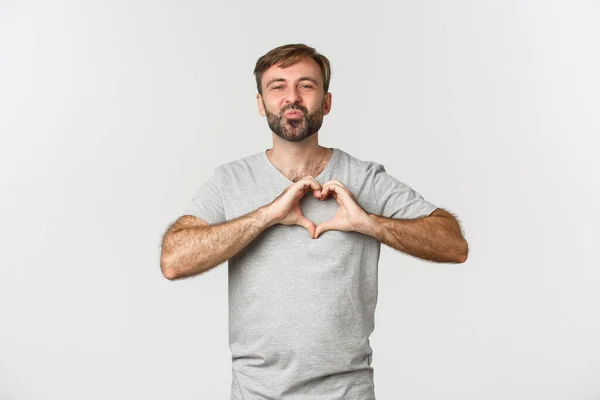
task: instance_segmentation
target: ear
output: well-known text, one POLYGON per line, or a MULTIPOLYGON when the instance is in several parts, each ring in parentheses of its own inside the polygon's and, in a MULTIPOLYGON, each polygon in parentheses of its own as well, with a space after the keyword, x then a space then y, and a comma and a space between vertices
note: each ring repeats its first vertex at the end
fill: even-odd
POLYGON ((324 103, 323 114, 326 115, 330 112, 331 108, 332 99, 332 95, 329 91, 326 95, 325 93, 324 103))
POLYGON ((266 114, 264 104, 262 100, 262 98, 260 94, 258 94, 256 95, 258 110, 261 116, 266 116, 266 114))

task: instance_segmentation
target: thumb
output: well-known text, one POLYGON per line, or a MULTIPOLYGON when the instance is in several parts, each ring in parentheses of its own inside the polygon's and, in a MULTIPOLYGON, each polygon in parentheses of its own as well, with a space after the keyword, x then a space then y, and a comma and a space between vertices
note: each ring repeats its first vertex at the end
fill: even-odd
POLYGON ((322 233, 327 231, 336 229, 335 221, 331 220, 329 221, 323 222, 316 227, 315 235, 314 237, 315 239, 319 237, 322 233))
POLYGON ((310 237, 313 238, 314 236, 315 231, 316 227, 315 224, 304 216, 302 216, 300 220, 295 225, 299 225, 305 228, 309 231, 310 237))

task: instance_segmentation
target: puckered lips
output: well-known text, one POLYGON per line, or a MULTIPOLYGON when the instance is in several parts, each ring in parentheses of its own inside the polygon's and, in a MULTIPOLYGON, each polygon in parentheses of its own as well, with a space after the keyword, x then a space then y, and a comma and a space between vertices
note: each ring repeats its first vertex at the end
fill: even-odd
POLYGON ((284 113, 284 116, 289 119, 297 119, 302 117, 303 115, 302 111, 298 110, 289 110, 284 113))

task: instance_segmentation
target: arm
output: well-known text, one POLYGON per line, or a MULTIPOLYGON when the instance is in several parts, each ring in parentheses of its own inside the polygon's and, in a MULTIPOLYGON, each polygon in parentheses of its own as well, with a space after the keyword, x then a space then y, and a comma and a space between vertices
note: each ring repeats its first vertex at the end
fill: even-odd
POLYGON ((369 224, 365 224, 364 233, 395 249, 423 259, 439 262, 462 263, 466 261, 468 256, 468 242, 463 238, 459 224, 452 214, 438 208, 429 216, 413 219, 402 219, 388 218, 373 214, 368 214, 369 224))
POLYGON ((314 224, 303 215, 299 202, 306 192, 312 189, 315 195, 320 194, 320 185, 312 176, 307 176, 289 186, 275 199, 270 203, 242 216, 222 223, 211 225, 199 218, 189 215, 181 217, 166 231, 163 241, 161 259, 161 269, 164 276, 170 280, 192 276, 202 273, 224 262, 236 254, 251 242, 266 229, 275 224, 292 225, 298 225, 307 229, 311 239, 315 230, 314 224))
POLYGON ((173 280, 188 277, 202 273, 224 262, 236 254, 245 247, 267 228, 272 225, 266 214, 264 206, 247 214, 237 218, 220 224, 210 225, 197 217, 186 215, 178 219, 167 231, 163 240, 161 260, 161 269, 166 279, 173 280))
POLYGON ((381 242, 395 249, 423 259, 440 262, 464 263, 468 255, 468 245, 461 232, 459 224, 452 214, 442 209, 437 209, 428 216, 414 219, 406 219, 390 218, 366 212, 357 202, 353 194, 338 180, 334 179, 324 184, 321 194, 322 199, 331 193, 339 204, 338 213, 330 220, 317 225, 315 237, 319 237, 323 232, 334 229, 345 231, 354 231, 371 236, 381 242))

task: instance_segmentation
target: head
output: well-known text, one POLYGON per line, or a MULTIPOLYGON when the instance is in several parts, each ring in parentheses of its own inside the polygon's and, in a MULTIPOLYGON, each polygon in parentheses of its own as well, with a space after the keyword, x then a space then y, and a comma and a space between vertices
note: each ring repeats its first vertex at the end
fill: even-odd
POLYGON ((259 113, 267 118, 268 125, 273 132, 284 140, 297 142, 305 139, 318 132, 322 124, 323 116, 329 113, 331 106, 331 95, 328 91, 331 74, 330 63, 326 57, 316 52, 314 48, 301 44, 290 44, 274 48, 258 59, 254 71, 258 90, 257 99, 259 113), (290 113, 291 109, 297 112, 290 113))

